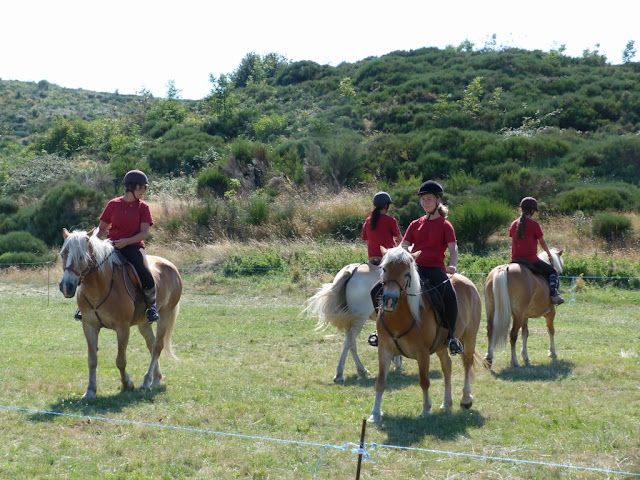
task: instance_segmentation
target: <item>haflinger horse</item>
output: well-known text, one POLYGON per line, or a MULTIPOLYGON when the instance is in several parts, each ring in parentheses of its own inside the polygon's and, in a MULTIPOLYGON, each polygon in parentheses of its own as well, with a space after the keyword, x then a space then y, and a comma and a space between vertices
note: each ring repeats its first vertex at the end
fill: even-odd
MULTIPOLYGON (((382 416, 381 405, 391 359, 398 354, 417 360, 419 369, 419 382, 423 392, 422 416, 428 415, 432 405, 428 390, 430 385, 429 368, 431 354, 436 353, 439 357, 444 379, 444 396, 441 409, 449 409, 453 406, 451 383, 452 361, 447 348, 447 329, 439 324, 429 298, 429 293, 423 289, 415 262, 421 252, 409 253, 400 246, 387 250, 383 249, 382 272, 383 291, 382 295, 383 305, 377 319, 379 372, 375 385, 375 402, 368 421, 378 423, 382 416)), ((474 373, 474 362, 483 363, 475 347, 481 316, 481 300, 475 285, 467 278, 457 273, 449 277, 456 291, 459 311, 454 335, 465 345, 462 357, 465 374, 463 390, 460 407, 471 408, 473 401, 471 389, 474 373)))
POLYGON ((63 229, 64 242, 60 253, 64 272, 59 287, 64 297, 71 298, 76 294, 77 304, 82 314, 82 324, 88 347, 89 382, 82 400, 94 398, 97 391, 96 374, 99 331, 103 328, 115 330, 117 337, 117 351, 116 364, 120 372, 123 391, 135 389, 126 370, 126 352, 131 326, 136 325, 144 338, 151 355, 151 361, 140 388, 149 389, 158 385, 162 377, 158 359, 164 348, 172 358, 176 358, 173 352, 171 338, 178 312, 182 289, 181 277, 176 267, 169 261, 160 257, 148 255, 147 259, 157 287, 157 305, 160 316, 155 336, 145 317, 145 305, 142 299, 134 300, 136 293, 130 293, 125 283, 126 263, 110 241, 100 239, 94 235, 94 229, 89 232, 77 231, 70 233, 63 229))
MULTIPOLYGON (((331 325, 345 332, 345 340, 334 378, 334 382, 343 382, 345 362, 349 351, 355 363, 358 376, 367 377, 370 373, 363 364, 358 354, 356 340, 367 320, 374 317, 374 306, 370 294, 371 290, 380 278, 381 267, 368 263, 346 265, 336 274, 332 282, 323 284, 313 296, 306 300, 302 313, 318 317, 318 328, 331 325)), ((402 370, 402 360, 400 356, 394 360, 396 369, 402 370)))
MULTIPOLYGON (((520 367, 516 353, 516 345, 519 329, 522 328, 522 359, 528 366, 531 362, 527 348, 527 342, 529 334, 528 318, 545 317, 550 339, 549 357, 556 358, 557 354, 554 339, 555 330, 554 321, 556 310, 555 305, 551 302, 549 286, 547 282, 542 276, 532 273, 530 269, 523 265, 516 263, 511 263, 498 266, 491 270, 485 282, 485 305, 487 321, 488 350, 484 360, 490 365, 492 364, 495 348, 506 343, 507 335, 513 318, 513 324, 510 332, 511 354, 511 367, 520 367)), ((552 262, 558 273, 562 273, 563 265, 562 255, 565 251, 551 248, 552 262)), ((538 256, 542 260, 549 263, 548 255, 544 252, 538 256)))

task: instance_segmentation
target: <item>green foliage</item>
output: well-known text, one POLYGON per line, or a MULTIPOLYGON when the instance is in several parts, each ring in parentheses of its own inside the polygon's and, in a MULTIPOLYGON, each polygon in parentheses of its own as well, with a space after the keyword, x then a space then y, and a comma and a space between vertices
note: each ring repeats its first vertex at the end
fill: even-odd
POLYGON ((462 205, 457 205, 450 210, 449 220, 454 226, 459 245, 464 249, 467 245, 471 245, 476 250, 483 248, 492 234, 506 227, 513 218, 513 209, 503 203, 498 202, 485 197, 468 197, 462 205))
POLYGON ((68 178, 74 171, 74 165, 70 158, 53 154, 44 154, 35 156, 18 163, 9 170, 8 177, 1 188, 4 195, 12 195, 28 193, 34 197, 38 197, 52 186, 68 178))
POLYGON ((608 210, 632 210, 637 208, 638 204, 640 192, 637 187, 630 185, 621 184, 617 185, 609 185, 580 187, 558 194, 552 203, 561 213, 572 214, 578 210, 582 211, 586 213, 591 213, 608 210))
POLYGON ((155 171, 159 173, 168 173, 179 174, 182 166, 189 168, 193 164, 214 146, 216 142, 216 138, 194 127, 175 127, 166 132, 158 142, 147 151, 149 165, 155 171))
POLYGON ((197 189, 200 194, 205 194, 211 192, 219 197, 223 197, 225 193, 229 190, 230 184, 230 179, 222 170, 219 166, 210 166, 201 171, 197 178, 197 189))
POLYGON ((360 239, 364 220, 363 215, 352 214, 336 218, 332 218, 327 227, 330 236, 335 239, 340 240, 352 241, 355 240, 360 239))
POLYGON ((266 195, 259 193, 251 195, 247 208, 247 216, 248 220, 251 225, 260 225, 266 223, 269 217, 270 211, 270 200, 266 195))
POLYGON ((603 213, 595 216, 593 222, 593 234, 602 238, 610 242, 619 241, 628 236, 632 231, 632 224, 630 219, 624 216, 611 213, 603 213))
POLYGON ((286 267, 277 247, 267 247, 265 248, 257 248, 245 253, 232 254, 224 263, 223 270, 225 276, 234 277, 248 275, 256 275, 272 273, 275 270, 280 270, 286 267))
POLYGON ((92 132, 88 123, 80 119, 73 119, 69 120, 63 119, 58 119, 46 133, 32 144, 32 149, 37 152, 43 151, 50 154, 55 154, 67 157, 77 152, 91 144, 92 138, 92 132))
POLYGON ((90 229, 97 225, 99 216, 104 206, 104 196, 83 184, 75 182, 66 182, 58 185, 51 189, 48 194, 29 209, 22 209, 18 215, 18 222, 23 228, 50 245, 62 245, 62 229, 90 229))
POLYGON ((25 265, 32 264, 35 266, 42 264, 44 262, 54 262, 57 256, 52 254, 46 255, 39 255, 29 252, 7 252, 0 255, 0 264, 10 264, 14 265, 27 264, 25 265))
POLYGON ((0 255, 9 252, 26 252, 41 255, 48 253, 49 249, 47 245, 43 241, 38 238, 36 238, 28 232, 24 231, 14 231, 0 236, 0 255))
POLYGON ((12 214, 17 213, 20 207, 16 201, 10 198, 2 197, 0 200, 0 215, 7 214, 12 214))
POLYGON ((285 134, 288 126, 288 121, 286 116, 275 114, 269 114, 261 117, 253 126, 256 136, 261 141, 266 142, 278 136, 285 134))

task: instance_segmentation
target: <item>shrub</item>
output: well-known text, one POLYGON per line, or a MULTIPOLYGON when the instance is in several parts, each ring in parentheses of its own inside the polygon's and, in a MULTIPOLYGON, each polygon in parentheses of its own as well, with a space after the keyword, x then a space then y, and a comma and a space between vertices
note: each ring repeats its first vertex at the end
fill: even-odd
POLYGON ((611 242, 622 240, 625 237, 631 232, 632 228, 631 220, 625 216, 608 213, 604 213, 596 216, 593 221, 593 234, 611 242))
POLYGON ((197 176, 197 189, 200 194, 210 192, 214 192, 218 197, 223 197, 226 191, 228 191, 230 187, 230 180, 223 172, 219 166, 212 166, 205 169, 197 176))
POLYGON ((469 197, 463 205, 452 207, 449 220, 454 226, 458 241, 463 244, 471 244, 475 250, 486 246, 487 241, 490 236, 502 228, 507 226, 514 215, 512 209, 505 204, 488 199, 484 197, 469 197))
POLYGON ((562 213, 571 214, 577 210, 580 210, 586 213, 592 213, 605 210, 632 210, 637 207, 640 192, 636 186, 625 184, 618 185, 578 187, 572 190, 560 193, 555 200, 555 205, 562 213))
POLYGON ((270 211, 270 206, 269 199, 264 195, 256 194, 251 197, 248 203, 247 208, 248 222, 253 225, 260 225, 266 222, 268 219, 270 211))
POLYGON ((62 241, 62 229, 65 227, 69 229, 78 228, 89 229, 97 225, 99 215, 105 205, 103 195, 82 184, 75 182, 66 182, 56 186, 39 202, 28 209, 22 209, 18 214, 18 222, 23 228, 44 241, 49 245, 60 245, 62 241))
POLYGON ((35 237, 28 232, 24 231, 15 231, 0 236, 0 255, 9 252, 28 252, 34 254, 44 254, 49 250, 45 242, 35 237))
POLYGON ((0 255, 0 264, 40 264, 46 262, 51 262, 55 261, 55 255, 39 256, 33 253, 29 252, 7 252, 0 255))
POLYGON ((352 214, 332 220, 331 225, 329 225, 329 233, 331 237, 340 240, 358 240, 361 236, 362 227, 364 220, 363 215, 356 214, 352 214))
POLYGON ((281 270, 285 265, 279 251, 273 248, 263 248, 259 249, 253 249, 249 252, 244 254, 242 253, 235 254, 228 258, 224 265, 223 269, 225 276, 232 276, 264 274, 269 273, 274 270, 281 270))
POLYGON ((18 212, 19 208, 18 203, 13 200, 9 198, 0 198, 0 214, 13 214, 18 212))

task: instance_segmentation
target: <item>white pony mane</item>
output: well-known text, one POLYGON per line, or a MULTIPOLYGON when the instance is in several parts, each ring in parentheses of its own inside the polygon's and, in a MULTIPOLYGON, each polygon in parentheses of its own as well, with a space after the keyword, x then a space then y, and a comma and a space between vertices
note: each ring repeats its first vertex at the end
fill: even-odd
POLYGON ((552 257, 553 258, 549 259, 547 253, 543 252, 538 255, 538 259, 539 258, 544 261, 553 265, 558 272, 558 273, 562 273, 563 267, 563 262, 562 258, 559 254, 560 250, 556 248, 550 248, 550 252, 552 257))
POLYGON ((406 289, 408 303, 412 314, 417 323, 420 318, 420 309, 424 307, 423 301, 421 293, 422 289, 421 282, 413 256, 401 246, 388 249, 384 255, 380 265, 380 269, 384 269, 387 264, 392 263, 401 263, 409 265, 410 269, 410 280, 409 285, 406 289))
MULTIPOLYGON (((87 232, 78 230, 70 233, 63 245, 62 250, 67 249, 68 255, 75 264, 89 261, 86 240, 87 236, 87 232)), ((123 265, 119 255, 112 255, 115 248, 109 240, 101 240, 93 233, 88 240, 91 247, 93 258, 96 264, 102 266, 108 257, 111 266, 118 265, 123 265)))

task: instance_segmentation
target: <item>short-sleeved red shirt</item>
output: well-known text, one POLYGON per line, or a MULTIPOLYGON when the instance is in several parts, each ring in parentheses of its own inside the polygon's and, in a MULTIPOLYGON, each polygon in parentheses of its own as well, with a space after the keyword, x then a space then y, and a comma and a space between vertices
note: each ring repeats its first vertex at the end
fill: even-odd
POLYGON ((426 215, 413 221, 407 229, 403 241, 413 245, 413 252, 421 251, 421 253, 416 261, 417 265, 425 267, 436 267, 446 271, 444 262, 446 250, 449 243, 456 242, 455 231, 451 223, 442 216, 434 220, 427 220, 426 215))
POLYGON ((509 229, 509 235, 512 239, 512 246, 511 259, 522 258, 532 263, 538 262, 537 252, 539 239, 543 237, 543 233, 539 224, 535 221, 531 219, 526 219, 525 230, 525 238, 517 238, 517 231, 519 219, 515 219, 512 223, 509 229))
MULTIPOLYGON (((112 240, 116 240, 125 238, 129 238, 139 233, 141 223, 148 223, 153 226, 153 221, 149 206, 147 203, 141 200, 136 200, 132 202, 127 202, 121 197, 110 200, 100 216, 100 220, 110 225, 109 231, 107 237, 112 240)), ((145 246, 143 241, 134 244, 136 245, 145 246)))
POLYGON ((361 239, 367 242, 368 252, 368 257, 381 257, 382 255, 380 247, 382 246, 388 249, 396 246, 396 241, 394 237, 400 237, 400 232, 398 224, 395 218, 385 214, 381 214, 376 225, 376 229, 371 229, 371 217, 367 218, 363 225, 361 239))

